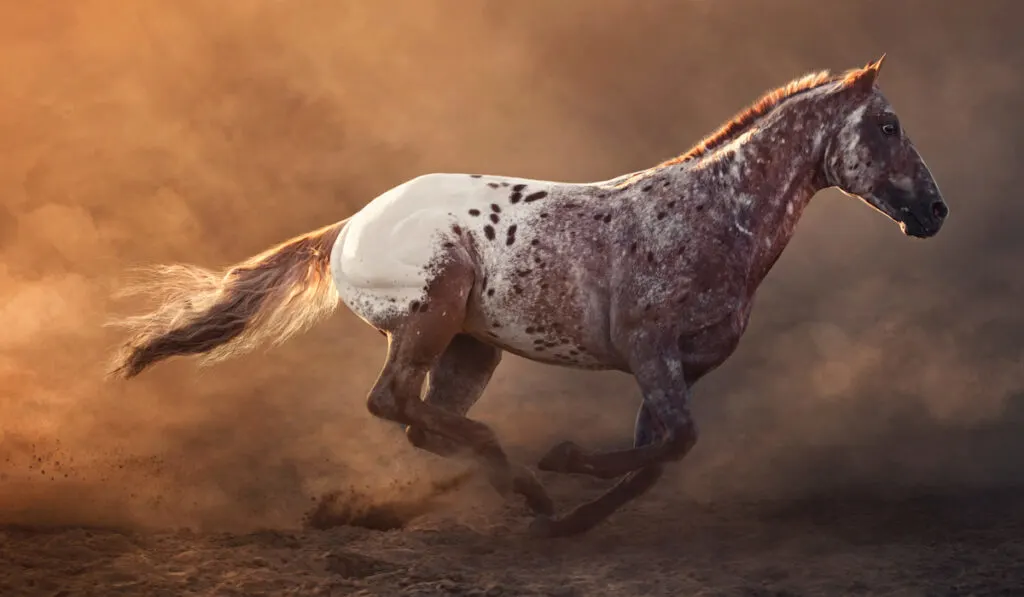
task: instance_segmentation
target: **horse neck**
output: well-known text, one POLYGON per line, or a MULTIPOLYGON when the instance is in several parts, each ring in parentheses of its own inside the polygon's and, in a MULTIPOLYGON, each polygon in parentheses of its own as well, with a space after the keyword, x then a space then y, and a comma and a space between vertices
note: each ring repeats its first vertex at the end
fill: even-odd
POLYGON ((751 292, 759 285, 791 240, 797 223, 809 201, 817 192, 827 186, 823 172, 825 144, 832 132, 824 110, 813 110, 813 99, 779 107, 753 126, 750 130, 707 157, 708 164, 697 163, 698 176, 707 177, 708 188, 721 188, 722 177, 731 177, 733 184, 729 193, 720 194, 716 199, 720 210, 734 213, 735 219, 728 217, 721 219, 723 225, 735 227, 737 234, 748 237, 751 254, 750 271, 751 292))

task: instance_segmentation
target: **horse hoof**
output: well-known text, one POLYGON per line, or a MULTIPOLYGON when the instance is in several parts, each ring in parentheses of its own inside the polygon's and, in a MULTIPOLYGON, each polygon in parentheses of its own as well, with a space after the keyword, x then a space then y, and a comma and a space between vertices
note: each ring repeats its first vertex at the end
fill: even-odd
POLYGON ((538 483, 537 487, 523 488, 518 491, 525 499, 528 506, 533 513, 545 516, 551 516, 554 512, 554 503, 543 488, 538 483))
POLYGON ((554 520, 550 516, 544 515, 537 515, 530 524, 528 528, 529 535, 535 538, 551 538, 556 536, 554 520))
POLYGON ((513 495, 516 482, 507 470, 499 469, 493 469, 488 472, 488 480, 491 485, 499 495, 506 499, 513 495))
POLYGON ((573 468, 573 463, 578 462, 583 453, 582 449, 574 443, 570 441, 565 441, 553 447, 549 451, 538 463, 538 468, 545 471, 565 473, 572 472, 573 468))
POLYGON ((550 515, 554 513, 554 504, 543 486, 532 471, 524 466, 516 465, 514 471, 513 490, 524 497, 528 506, 535 514, 550 515))

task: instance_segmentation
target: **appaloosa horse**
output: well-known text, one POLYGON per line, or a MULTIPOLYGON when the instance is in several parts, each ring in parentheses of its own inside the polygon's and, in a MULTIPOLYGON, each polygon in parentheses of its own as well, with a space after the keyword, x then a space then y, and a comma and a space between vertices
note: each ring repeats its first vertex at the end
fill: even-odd
POLYGON ((532 531, 544 536, 584 532, 654 484, 666 462, 682 459, 698 436, 688 405, 696 382, 732 355, 748 323, 755 291, 785 248, 806 205, 819 189, 834 187, 860 198, 899 224, 905 234, 923 239, 938 233, 948 211, 932 176, 876 84, 881 60, 835 77, 823 72, 799 78, 771 92, 685 154, 646 170, 598 183, 575 184, 473 174, 431 174, 412 179, 380 195, 351 218, 295 238, 220 273, 183 265, 158 268, 159 277, 146 290, 163 292, 164 303, 154 312, 122 321, 135 335, 119 356, 115 372, 128 379, 159 360, 175 355, 202 354, 215 361, 267 341, 279 342, 333 310, 339 300, 389 339, 386 360, 367 402, 371 414, 405 425, 412 444, 445 456, 468 447, 486 466, 497 490, 522 494, 537 515, 532 531), (605 494, 557 519, 543 488, 527 467, 510 463, 490 427, 465 416, 484 390, 504 351, 541 362, 569 367, 624 371, 634 376, 643 395, 632 448, 596 454, 567 442, 554 447, 540 462, 540 469, 622 479, 605 494), (430 382, 421 400, 423 380, 430 382))

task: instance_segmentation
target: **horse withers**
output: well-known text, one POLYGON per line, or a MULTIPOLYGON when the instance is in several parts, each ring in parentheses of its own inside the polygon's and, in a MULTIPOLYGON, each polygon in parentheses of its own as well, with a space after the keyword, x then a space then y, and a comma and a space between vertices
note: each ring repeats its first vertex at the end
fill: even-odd
POLYGON ((523 495, 537 516, 531 530, 541 536, 569 535, 587 530, 656 483, 665 463, 681 459, 695 444, 698 432, 689 407, 694 384, 732 355, 748 323, 755 292, 789 242, 803 210, 817 191, 832 187, 859 198, 894 221, 908 236, 928 238, 940 231, 949 211, 933 178, 877 84, 882 60, 836 76, 820 71, 774 89, 686 153, 650 168, 598 183, 567 183, 478 174, 428 174, 386 191, 348 219, 295 238, 220 272, 184 265, 162 267, 145 291, 163 293, 164 300, 154 312, 121 320, 134 334, 117 359, 114 373, 128 379, 168 356, 202 354, 210 362, 242 352, 264 342, 280 342, 331 312, 340 301, 387 337, 387 359, 367 401, 371 414, 404 425, 413 445, 445 456, 468 450, 484 464, 498 491, 523 495), (620 479, 607 493, 560 516, 530 468, 510 462, 493 430, 465 415, 483 392, 504 352, 559 366, 625 372, 635 377, 644 398, 636 419, 633 449, 597 453, 564 441, 540 460, 539 469, 620 479))

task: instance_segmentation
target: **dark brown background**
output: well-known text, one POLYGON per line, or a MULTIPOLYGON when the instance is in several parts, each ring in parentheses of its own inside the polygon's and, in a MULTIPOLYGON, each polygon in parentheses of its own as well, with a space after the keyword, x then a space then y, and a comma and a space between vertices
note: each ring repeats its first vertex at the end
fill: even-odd
MULTIPOLYGON (((186 361, 166 363, 129 384, 103 382, 102 369, 119 336, 100 326, 111 313, 139 307, 108 300, 130 266, 181 260, 219 268, 281 240, 348 216, 379 192, 428 171, 483 172, 565 180, 597 180, 638 169, 683 151, 766 89, 810 70, 855 67, 889 53, 880 82, 939 182, 952 211, 947 226, 933 241, 914 241, 867 207, 831 191, 813 201, 789 249, 763 286, 749 331, 734 358, 698 388, 696 409, 704 435, 692 455, 665 482, 695 499, 805 495, 847 484, 868 492, 931 486, 1021 483, 1024 476, 1024 399, 1020 166, 1024 142, 1020 3, 1008 1, 660 1, 378 2, 124 3, 93 0, 35 4, 0 2, 0 465, 0 512, 7 522, 134 522, 215 526, 296 524, 311 495, 351 483, 377 488, 433 469, 432 460, 406 447, 398 430, 366 414, 363 399, 382 361, 383 341, 346 311, 279 349, 203 370, 186 361)), ((494 424, 518 456, 531 458, 567 436, 594 445, 628 442, 639 395, 626 376, 557 370, 508 357, 474 415, 494 424)))

